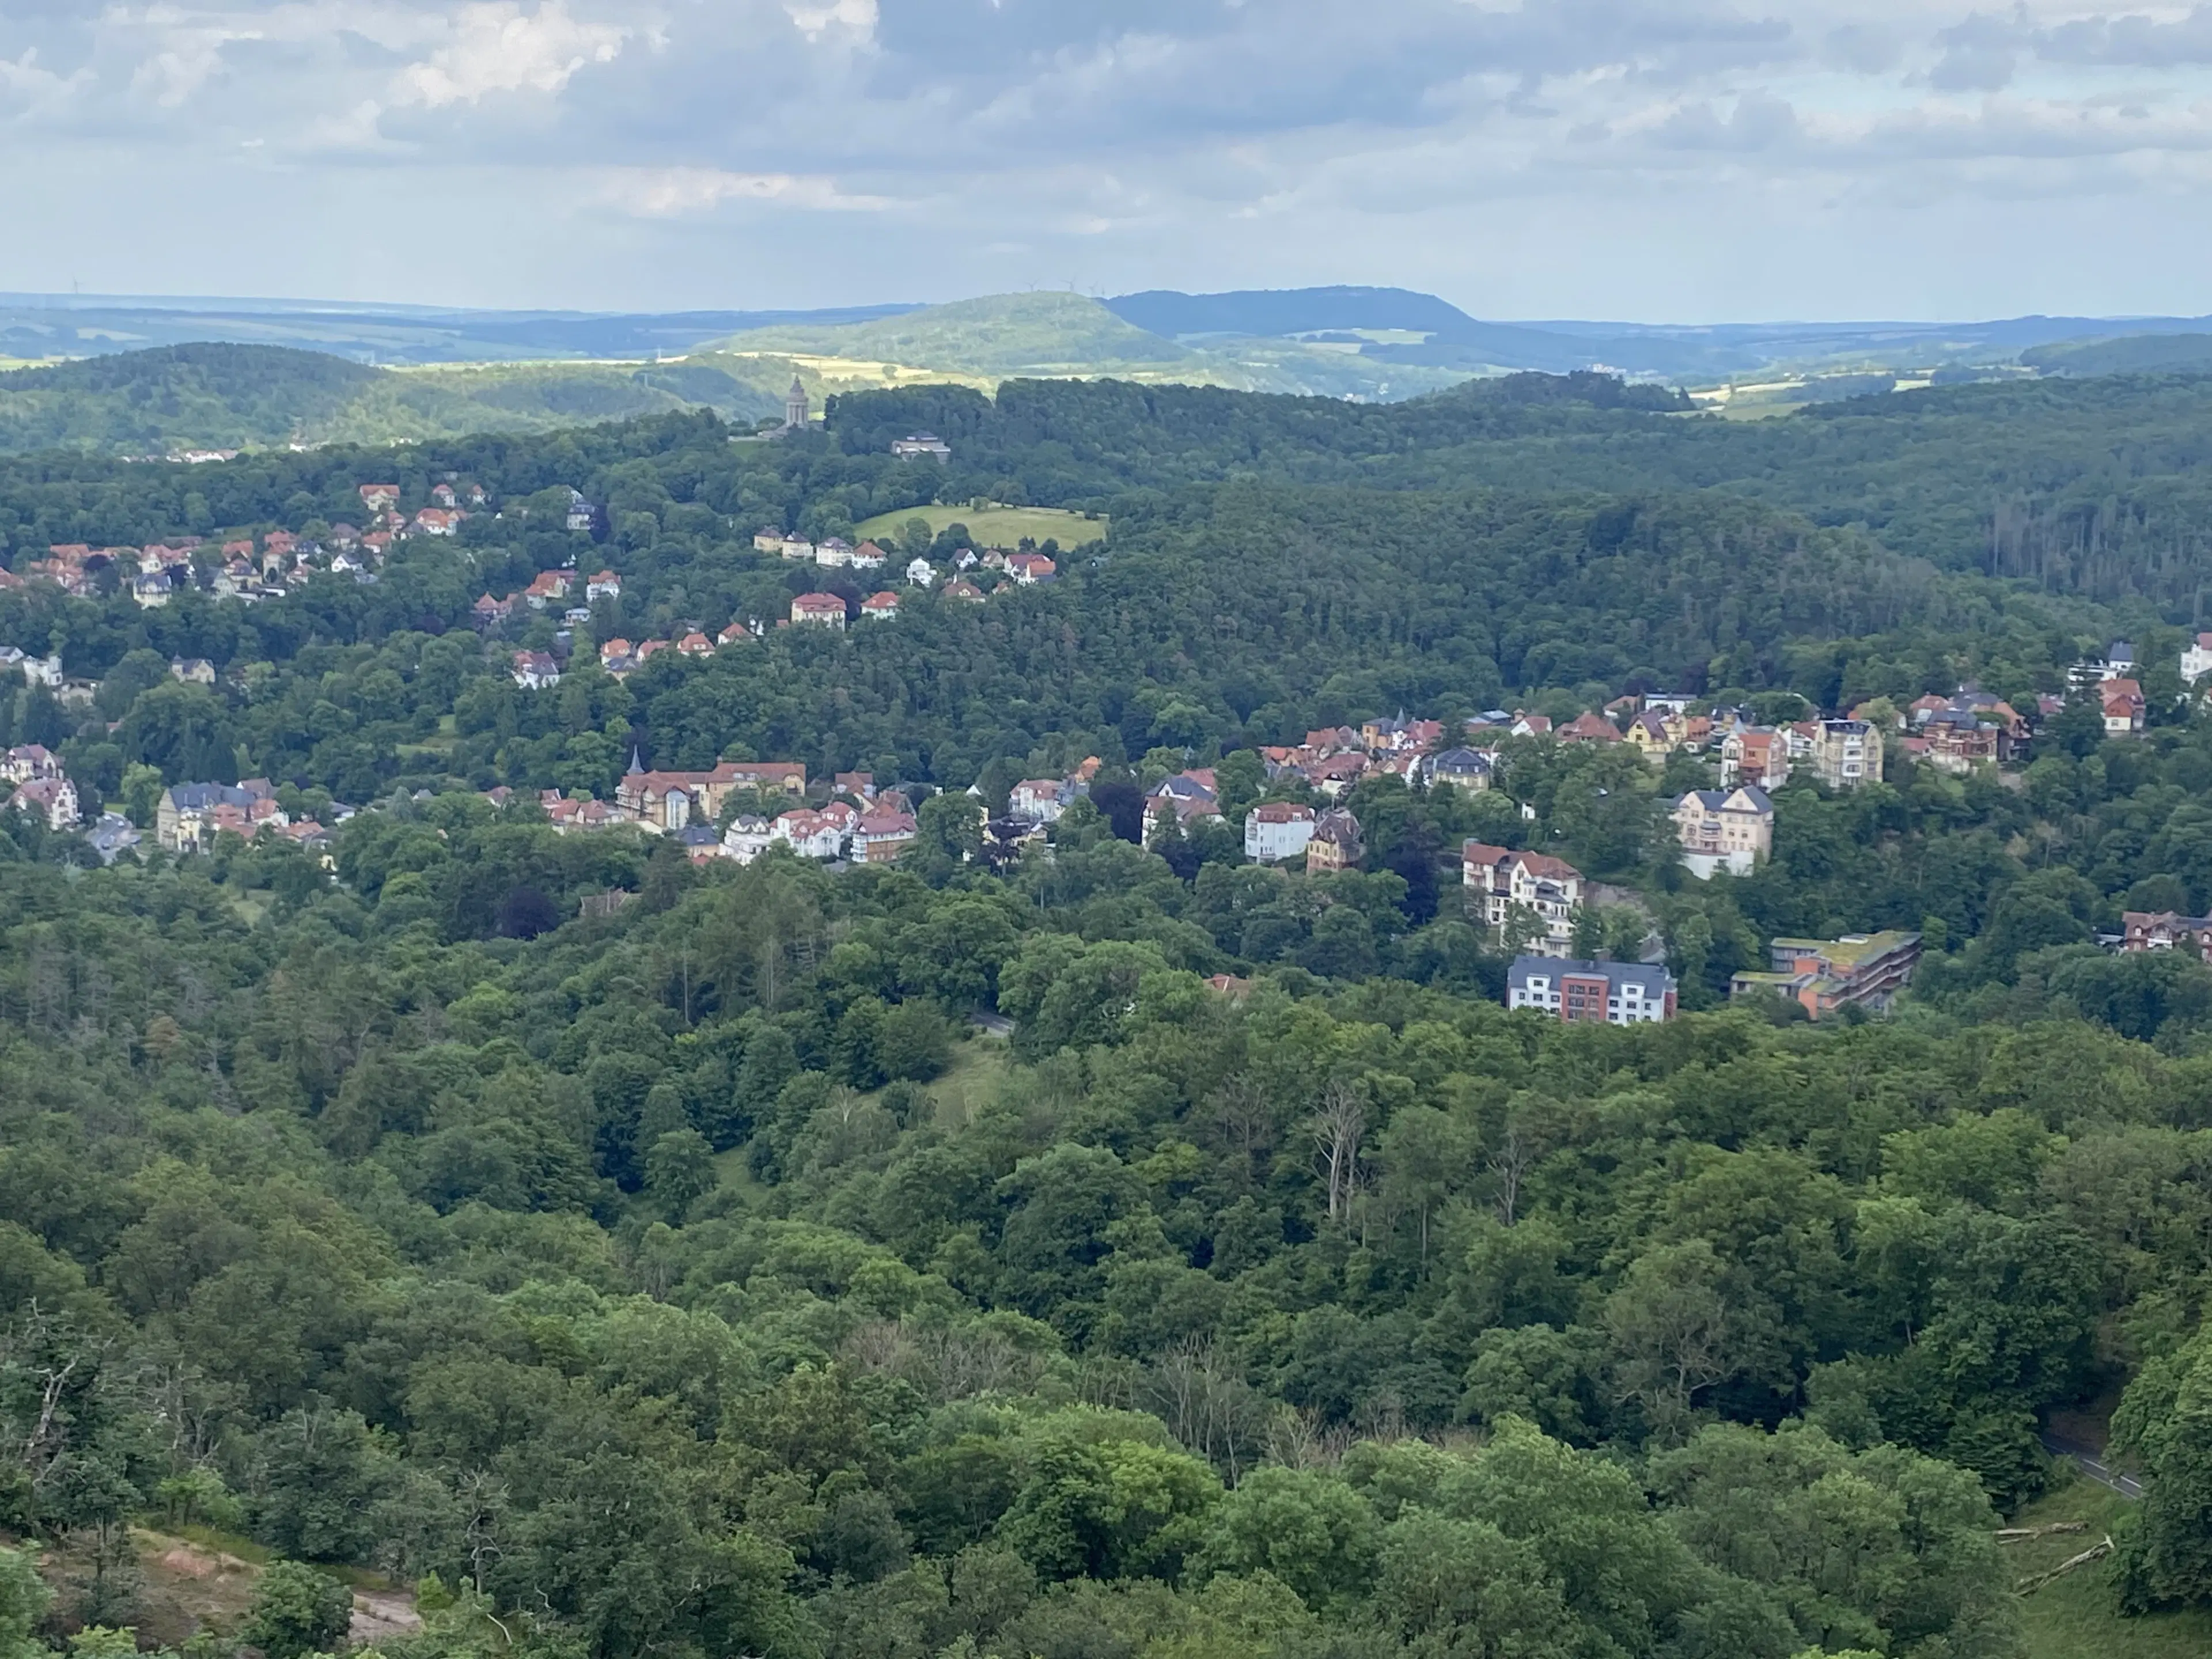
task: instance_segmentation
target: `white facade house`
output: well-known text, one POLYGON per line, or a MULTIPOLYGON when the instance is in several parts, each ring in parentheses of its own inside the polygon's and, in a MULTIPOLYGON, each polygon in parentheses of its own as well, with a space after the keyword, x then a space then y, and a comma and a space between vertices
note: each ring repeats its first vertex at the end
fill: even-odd
POLYGON ((2212 633, 2197 633, 2191 644, 2181 653, 2179 666, 2181 676, 2185 682, 2193 685, 2208 672, 2212 672, 2212 633))
POLYGON ((1244 820, 1244 841, 1246 858, 1256 862, 1270 862, 1304 856, 1315 834, 1316 815, 1311 807, 1290 803, 1269 802, 1254 807, 1244 820))

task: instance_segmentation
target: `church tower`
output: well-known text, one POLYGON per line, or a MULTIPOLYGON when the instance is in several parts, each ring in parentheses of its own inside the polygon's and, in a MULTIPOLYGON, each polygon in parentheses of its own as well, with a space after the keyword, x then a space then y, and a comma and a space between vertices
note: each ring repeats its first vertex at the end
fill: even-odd
POLYGON ((809 422, 809 401, 807 394, 799 378, 795 376, 786 399, 785 422, 787 429, 805 429, 809 422))

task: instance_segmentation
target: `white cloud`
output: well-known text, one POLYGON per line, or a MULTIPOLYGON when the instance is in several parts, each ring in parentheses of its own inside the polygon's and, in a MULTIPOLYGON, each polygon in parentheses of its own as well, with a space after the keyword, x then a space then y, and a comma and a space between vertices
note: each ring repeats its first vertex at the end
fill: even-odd
POLYGON ((762 202, 815 210, 878 211, 894 205, 887 198, 844 193, 831 179, 781 173, 738 173, 698 167, 599 169, 597 198, 605 204, 635 216, 648 218, 681 217, 709 212, 728 202, 762 202))
POLYGON ((824 4, 798 3, 787 0, 785 9, 793 25, 811 41, 818 40, 833 27, 860 41, 872 40, 879 19, 878 0, 830 0, 824 4))
POLYGON ((59 108, 89 85, 90 71, 82 70, 65 77, 40 65, 37 47, 27 47, 15 60, 0 58, 0 112, 33 118, 59 108))
POLYGON ((398 100, 437 108, 458 103, 474 103, 494 93, 525 91, 559 94, 585 66, 614 62, 635 32, 628 27, 586 22, 572 17, 560 0, 545 0, 534 13, 526 13, 512 0, 490 0, 463 6, 454 16, 449 42, 402 72, 398 83, 398 100))

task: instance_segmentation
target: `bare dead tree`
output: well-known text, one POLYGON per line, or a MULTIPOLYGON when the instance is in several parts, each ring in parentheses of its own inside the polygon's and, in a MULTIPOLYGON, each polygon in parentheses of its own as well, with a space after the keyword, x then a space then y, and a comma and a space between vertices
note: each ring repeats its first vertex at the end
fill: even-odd
POLYGON ((1325 1089, 1320 1107, 1310 1121, 1310 1130, 1321 1158, 1326 1181, 1328 1217, 1334 1222, 1347 1215, 1354 1192, 1357 1159, 1366 1122, 1365 1107, 1354 1086, 1340 1080, 1331 1082, 1325 1089))
POLYGON ((1498 1177, 1498 1207, 1501 1224, 1510 1229, 1515 1223, 1520 1191, 1528 1170, 1534 1161, 1534 1149, 1517 1125, 1508 1124, 1498 1150, 1488 1160, 1489 1170, 1498 1177))

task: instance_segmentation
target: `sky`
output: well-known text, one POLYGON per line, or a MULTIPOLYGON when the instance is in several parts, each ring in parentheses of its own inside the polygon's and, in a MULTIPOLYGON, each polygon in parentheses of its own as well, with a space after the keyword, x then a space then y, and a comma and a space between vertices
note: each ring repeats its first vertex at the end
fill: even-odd
POLYGON ((288 296, 508 307, 659 310, 825 307, 1055 288, 1092 293, 1372 283, 1430 290, 1484 318, 1605 318, 1650 322, 2212 313, 2212 7, 1960 6, 1936 0, 485 0, 434 8, 402 0, 0 0, 0 290, 288 296))

